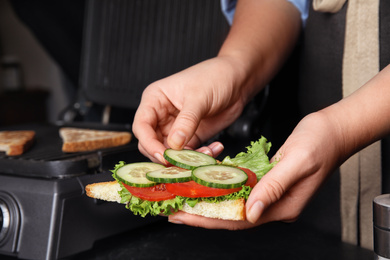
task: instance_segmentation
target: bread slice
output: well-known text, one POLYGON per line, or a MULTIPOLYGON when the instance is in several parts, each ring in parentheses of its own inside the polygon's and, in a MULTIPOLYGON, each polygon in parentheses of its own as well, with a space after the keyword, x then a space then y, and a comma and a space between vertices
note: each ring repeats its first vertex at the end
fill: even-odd
POLYGON ((115 202, 120 203, 121 199, 121 198, 118 192, 121 190, 120 184, 116 181, 110 181, 108 182, 104 182, 89 184, 85 187, 87 197, 88 196, 89 197, 98 199, 111 202, 115 202))
POLYGON ((88 129, 65 127, 59 130, 60 135, 63 141, 62 151, 68 153, 90 151, 105 148, 113 147, 127 144, 131 141, 132 135, 128 132, 122 132, 88 129))
POLYGON ((245 200, 242 198, 235 200, 228 200, 217 203, 199 202, 193 207, 189 206, 188 204, 184 204, 182 211, 192 214, 197 215, 204 216, 210 218, 214 218, 228 220, 246 220, 245 213, 245 200))
POLYGON ((0 131, 0 151, 4 151, 5 152, 7 156, 17 156, 22 154, 29 149, 32 144, 33 144, 35 136, 35 131, 29 130, 17 130, 13 131, 0 131))
MULTIPOLYGON (((188 204, 184 204, 182 211, 192 214, 198 215, 206 217, 213 218, 228 220, 245 220, 245 199, 239 199, 237 200, 232 200, 224 201, 217 203, 199 202, 193 207, 189 206, 188 204)), ((107 201, 120 203, 121 199, 118 193, 121 189, 120 184, 116 181, 111 181, 109 182, 105 182, 89 184, 85 188, 87 196, 98 199, 107 201)))

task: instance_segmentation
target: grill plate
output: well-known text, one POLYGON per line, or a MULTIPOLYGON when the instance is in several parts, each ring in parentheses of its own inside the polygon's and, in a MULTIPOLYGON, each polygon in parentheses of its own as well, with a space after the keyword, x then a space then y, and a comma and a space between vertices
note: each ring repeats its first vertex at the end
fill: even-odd
MULTIPOLYGON (((0 152, 0 173, 5 174, 22 176, 27 177, 61 178, 77 176, 102 170, 103 164, 105 157, 111 157, 126 152, 137 153, 137 146, 135 141, 123 146, 98 150, 89 152, 71 153, 66 153, 62 152, 62 140, 59 134, 59 128, 63 126, 46 124, 48 125, 35 125, 12 127, 12 129, 1 129, 4 130, 34 130, 36 133, 35 141, 28 151, 20 156, 6 156, 4 152, 0 152)), ((95 125, 91 129, 98 129, 95 125)), ((84 123, 84 128, 87 128, 84 123)), ((124 129, 119 129, 123 131, 124 129)))

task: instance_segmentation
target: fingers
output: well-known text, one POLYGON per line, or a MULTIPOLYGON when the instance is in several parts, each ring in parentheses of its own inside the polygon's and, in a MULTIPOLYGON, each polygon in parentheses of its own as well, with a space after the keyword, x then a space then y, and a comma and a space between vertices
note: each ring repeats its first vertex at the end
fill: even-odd
POLYGON ((209 155, 213 157, 216 157, 221 154, 224 149, 224 147, 222 143, 218 142, 214 142, 209 145, 210 146, 205 146, 198 149, 196 150, 199 152, 201 152, 209 155))
POLYGON ((200 227, 210 229, 219 229, 238 230, 247 229, 255 226, 255 225, 246 221, 235 221, 215 219, 194 215, 180 211, 168 217, 168 221, 175 224, 183 224, 191 226, 200 227))
MULTIPOLYGON (((141 144, 140 142, 138 145, 138 147, 139 151, 149 159, 152 161, 157 163, 168 164, 168 162, 164 159, 163 154, 163 152, 155 152, 150 154, 141 144)), ((158 141, 157 141, 154 146, 156 147, 161 145, 162 144, 158 141)), ((166 149, 165 146, 162 146, 160 150, 164 151, 166 149)), ((148 143, 152 143, 152 140, 151 142, 148 143)))
POLYGON ((139 151, 151 160, 155 162, 166 163, 163 157, 163 153, 166 148, 163 142, 163 137, 158 135, 161 133, 156 131, 156 124, 158 120, 155 111, 146 105, 141 108, 143 109, 138 109, 134 119, 132 130, 135 136, 139 141, 138 145, 139 151))
POLYGON ((167 139, 167 142, 170 147, 174 149, 179 150, 183 149, 185 145, 189 143, 195 132, 203 116, 201 109, 202 105, 197 104, 197 102, 188 102, 191 104, 184 104, 183 109, 179 113, 176 118, 173 124, 170 132, 167 139))
MULTIPOLYGON (((275 207, 274 203, 278 202, 280 206, 280 200, 285 197, 285 196, 292 186, 301 179, 300 170, 297 163, 290 163, 291 159, 287 158, 283 158, 279 163, 275 165, 273 169, 264 176, 253 189, 246 203, 246 210, 248 222, 255 223, 259 221, 263 223, 276 220, 284 220, 284 218, 291 218, 284 215, 269 214, 269 206, 275 207), (271 216, 271 219, 266 219, 266 215, 271 216)), ((285 205, 289 210, 288 205, 285 205)))

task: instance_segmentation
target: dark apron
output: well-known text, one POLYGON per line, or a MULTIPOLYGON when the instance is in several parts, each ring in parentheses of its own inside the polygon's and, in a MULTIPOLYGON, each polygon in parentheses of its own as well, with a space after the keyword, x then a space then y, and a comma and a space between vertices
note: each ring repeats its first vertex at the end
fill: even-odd
MULTIPOLYGON (((313 10, 311 3, 310 6, 310 11, 303 37, 300 78, 300 82, 298 92, 299 108, 301 117, 326 107, 338 101, 342 98, 342 70, 345 24, 345 18, 348 1, 340 11, 334 14, 317 12, 313 10)), ((340 217, 340 175, 339 170, 337 170, 302 215, 302 220, 325 232, 329 232, 333 234, 340 235, 341 226, 340 217)), ((390 60, 390 51, 388 47, 390 39, 390 17, 387 15, 390 10, 390 1, 382 0, 380 3, 380 23, 379 27, 380 35, 380 70, 388 65, 390 60)), ((383 160, 382 165, 383 173, 383 192, 386 193, 390 192, 390 181, 388 172, 390 165, 386 158, 390 148, 390 143, 389 138, 385 138, 382 142, 383 160)))

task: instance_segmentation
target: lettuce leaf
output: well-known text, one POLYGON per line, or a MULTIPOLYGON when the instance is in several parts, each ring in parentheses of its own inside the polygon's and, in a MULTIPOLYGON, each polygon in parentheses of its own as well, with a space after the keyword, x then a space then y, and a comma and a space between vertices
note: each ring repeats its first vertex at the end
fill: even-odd
POLYGON ((241 190, 227 195, 215 197, 192 198, 183 198, 188 205, 192 207, 194 207, 198 202, 202 202, 202 201, 210 203, 218 203, 222 201, 229 200, 234 200, 242 198, 247 199, 248 199, 250 193, 252 189, 251 187, 243 185, 241 190))
POLYGON ((173 213, 178 211, 183 208, 184 201, 181 197, 177 196, 174 199, 162 201, 151 201, 143 200, 137 197, 132 195, 123 185, 119 180, 115 178, 115 171, 112 177, 117 180, 121 187, 121 190, 118 192, 121 198, 121 203, 126 204, 126 208, 133 212, 135 215, 139 215, 143 217, 149 214, 155 216, 162 214, 167 215, 173 214, 173 213))
POLYGON ((245 168, 249 169, 256 174, 258 182, 269 170, 271 170, 277 162, 270 163, 267 155, 272 145, 266 138, 262 136, 258 141, 252 141, 250 146, 246 147, 248 152, 241 152, 233 158, 227 156, 222 160, 222 164, 232 166, 245 168))

